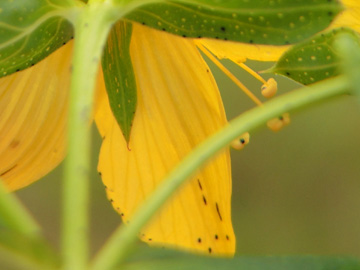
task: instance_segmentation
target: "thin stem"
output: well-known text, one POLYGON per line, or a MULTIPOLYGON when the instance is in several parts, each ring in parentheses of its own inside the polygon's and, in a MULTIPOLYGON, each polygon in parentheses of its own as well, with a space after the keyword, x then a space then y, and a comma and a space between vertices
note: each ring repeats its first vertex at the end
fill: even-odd
POLYGON ((5 187, 3 183, 0 178, 0 215, 2 218, 3 222, 6 222, 6 226, 15 231, 32 238, 34 237, 38 238, 40 235, 41 229, 32 217, 15 196, 14 194, 8 192, 5 187))
POLYGON ((101 54, 109 31, 112 23, 108 16, 109 12, 109 6, 95 3, 94 4, 85 6, 75 24, 75 40, 73 62, 73 70, 71 84, 71 88, 68 131, 69 145, 65 166, 63 198, 64 202, 63 217, 63 243, 64 269, 79 270, 85 269, 88 261, 88 226, 89 222, 88 211, 88 186, 90 158, 91 134, 90 129, 92 114, 94 92, 101 54))
POLYGON ((268 120, 288 111, 303 107, 315 102, 341 94, 347 93, 348 85, 346 78, 342 77, 338 77, 310 87, 306 87, 279 97, 265 103, 264 106, 257 107, 244 113, 232 121, 228 125, 205 141, 186 157, 165 179, 161 184, 153 193, 142 205, 132 219, 130 225, 119 227, 94 260, 92 266, 91 270, 106 270, 111 269, 117 264, 123 261, 128 253, 130 248, 135 241, 140 230, 180 185, 184 183, 199 167, 205 165, 206 162, 223 148, 227 147, 232 141, 242 134, 255 128, 263 124, 268 120))

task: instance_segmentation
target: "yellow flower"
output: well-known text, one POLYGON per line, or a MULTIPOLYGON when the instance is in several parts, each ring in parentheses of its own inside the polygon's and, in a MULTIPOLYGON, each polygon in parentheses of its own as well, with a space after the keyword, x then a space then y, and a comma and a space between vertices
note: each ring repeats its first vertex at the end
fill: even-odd
MULTIPOLYGON (((94 117, 103 140, 98 169, 101 174, 109 200, 122 217, 125 223, 130 222, 134 211, 155 188, 167 173, 198 144, 227 123, 222 102, 218 89, 210 71, 197 48, 198 41, 220 58, 227 57, 236 62, 242 62, 249 59, 272 61, 277 59, 288 46, 259 46, 205 39, 195 40, 182 38, 142 26, 134 23, 130 51, 136 78, 138 102, 130 139, 128 146, 110 109, 101 73, 99 77, 94 117)), ((65 154, 66 142, 67 106, 68 102, 72 46, 71 41, 44 60, 28 69, 0 79, 0 176, 10 190, 15 190, 26 186, 39 179, 60 163, 65 154)), ((140 236, 142 240, 159 245, 174 246, 208 253, 230 255, 235 252, 235 238, 231 221, 231 172, 229 150, 224 150, 210 163, 196 174, 157 215, 143 231, 140 236)), ((344 12, 343 19, 348 18, 346 14, 359 14, 358 5, 355 0, 345 0, 344 4, 353 5, 355 13, 344 12)), ((356 23, 357 30, 359 16, 355 16, 349 23, 356 23)))
MULTIPOLYGON (((108 197, 125 222, 131 222, 131 217, 135 210, 154 189, 167 173, 198 144, 226 124, 225 112, 218 89, 210 71, 192 39, 186 39, 138 25, 134 23, 130 49, 137 85, 138 103, 128 147, 117 123, 111 112, 102 76, 99 76, 98 87, 94 117, 103 139, 98 168, 106 188, 108 197)), ((0 79, 0 125, 1 129, 0 148, 0 175, 10 190, 15 190, 28 185, 37 180, 54 168, 64 158, 66 145, 65 135, 67 121, 72 41, 42 61, 28 69, 0 79)), ((141 234, 142 240, 161 245, 180 246, 184 248, 219 254, 233 254, 235 249, 235 238, 231 221, 231 176, 229 150, 220 154, 208 166, 197 173, 193 178, 165 207, 141 234)))

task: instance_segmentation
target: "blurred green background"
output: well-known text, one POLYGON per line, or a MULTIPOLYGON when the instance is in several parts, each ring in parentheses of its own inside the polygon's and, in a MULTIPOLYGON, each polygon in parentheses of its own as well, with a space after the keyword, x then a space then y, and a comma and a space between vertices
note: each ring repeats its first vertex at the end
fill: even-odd
MULTIPOLYGON (((233 220, 237 238, 237 253, 257 255, 262 254, 331 254, 360 256, 360 105, 354 96, 343 96, 291 114, 291 124, 276 134, 264 127, 251 132, 250 143, 243 151, 232 151, 233 181, 233 220)), ((60 242, 61 188, 62 166, 36 183, 16 193, 44 228, 46 236, 58 247, 60 242)), ((94 127, 93 161, 91 184, 91 248, 94 253, 120 223, 120 218, 113 210, 105 195, 105 191, 96 169, 97 158, 101 141, 94 127)), ((210 64, 220 88, 229 120, 255 105, 226 77, 210 64)), ((237 77, 259 96, 261 84, 234 64, 224 61, 237 77)), ((282 77, 277 77, 280 94, 300 86, 282 77)), ((247 62, 256 70, 266 69, 270 64, 247 62)))

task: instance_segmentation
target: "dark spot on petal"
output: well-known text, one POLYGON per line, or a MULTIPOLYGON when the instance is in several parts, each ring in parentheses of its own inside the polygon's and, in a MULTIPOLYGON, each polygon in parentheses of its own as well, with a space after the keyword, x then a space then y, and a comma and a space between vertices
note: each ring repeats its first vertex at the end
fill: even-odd
POLYGON ((227 235, 226 234, 226 239, 229 240, 229 236, 227 235))
POLYGON ((152 241, 152 238, 148 238, 148 241, 152 241))
POLYGON ((285 73, 287 74, 285 75, 290 76, 290 73, 288 72, 285 73))
POLYGON ((203 200, 205 205, 207 205, 207 201, 204 195, 203 196, 203 200))
POLYGON ((5 171, 0 174, 0 176, 3 176, 12 170, 18 165, 16 163, 15 165, 5 171))
POLYGON ((226 28, 222 26, 220 29, 221 31, 225 32, 226 30, 226 28))
POLYGON ((222 218, 219 208, 218 203, 216 203, 216 209, 219 217, 222 222, 222 218))
POLYGON ((209 253, 212 253, 212 250, 210 246, 208 249, 209 253))
POLYGON ((202 242, 201 238, 198 238, 197 242, 198 240, 198 243, 200 243, 202 242))
POLYGON ((216 233, 215 238, 217 241, 218 239, 218 235, 216 233))
POLYGON ((182 35, 182 37, 186 38, 187 36, 186 35, 182 35))
POLYGON ((202 190, 202 186, 200 181, 201 180, 197 179, 200 190, 202 190))

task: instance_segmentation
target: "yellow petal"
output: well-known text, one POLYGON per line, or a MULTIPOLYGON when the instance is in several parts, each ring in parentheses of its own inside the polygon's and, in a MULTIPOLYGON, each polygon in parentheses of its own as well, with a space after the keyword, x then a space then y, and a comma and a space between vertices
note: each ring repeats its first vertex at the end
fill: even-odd
POLYGON ((57 166, 64 156, 64 137, 67 112, 67 103, 69 91, 70 63, 72 48, 72 44, 67 44, 36 65, 23 71, 15 73, 0 80, 0 176, 11 191, 26 186, 40 178, 57 166))
MULTIPOLYGON (((108 197, 125 222, 131 222, 131 217, 136 209, 151 193, 168 172, 198 144, 226 124, 226 120, 221 99, 217 87, 209 70, 192 41, 157 31, 138 25, 134 25, 131 52, 138 89, 138 104, 131 133, 129 149, 111 112, 104 90, 95 118, 103 139, 98 168, 106 188, 108 197)), ((222 153, 204 169, 199 171, 156 216, 142 232, 140 236, 144 241, 163 246, 174 246, 208 253, 228 255, 233 254, 235 249, 235 240, 231 220, 231 179, 229 151, 227 150, 222 153)))
POLYGON ((226 58, 239 63, 244 62, 248 59, 252 60, 265 61, 277 61, 277 60, 285 50, 289 48, 289 45, 283 46, 262 45, 254 44, 250 44, 219 40, 211 39, 201 39, 198 41, 207 48, 220 59, 226 58))
POLYGON ((344 5, 346 9, 338 16, 333 24, 332 23, 332 28, 346 26, 346 27, 350 27, 355 30, 355 31, 360 32, 360 1, 358 0, 341 0, 344 5))

